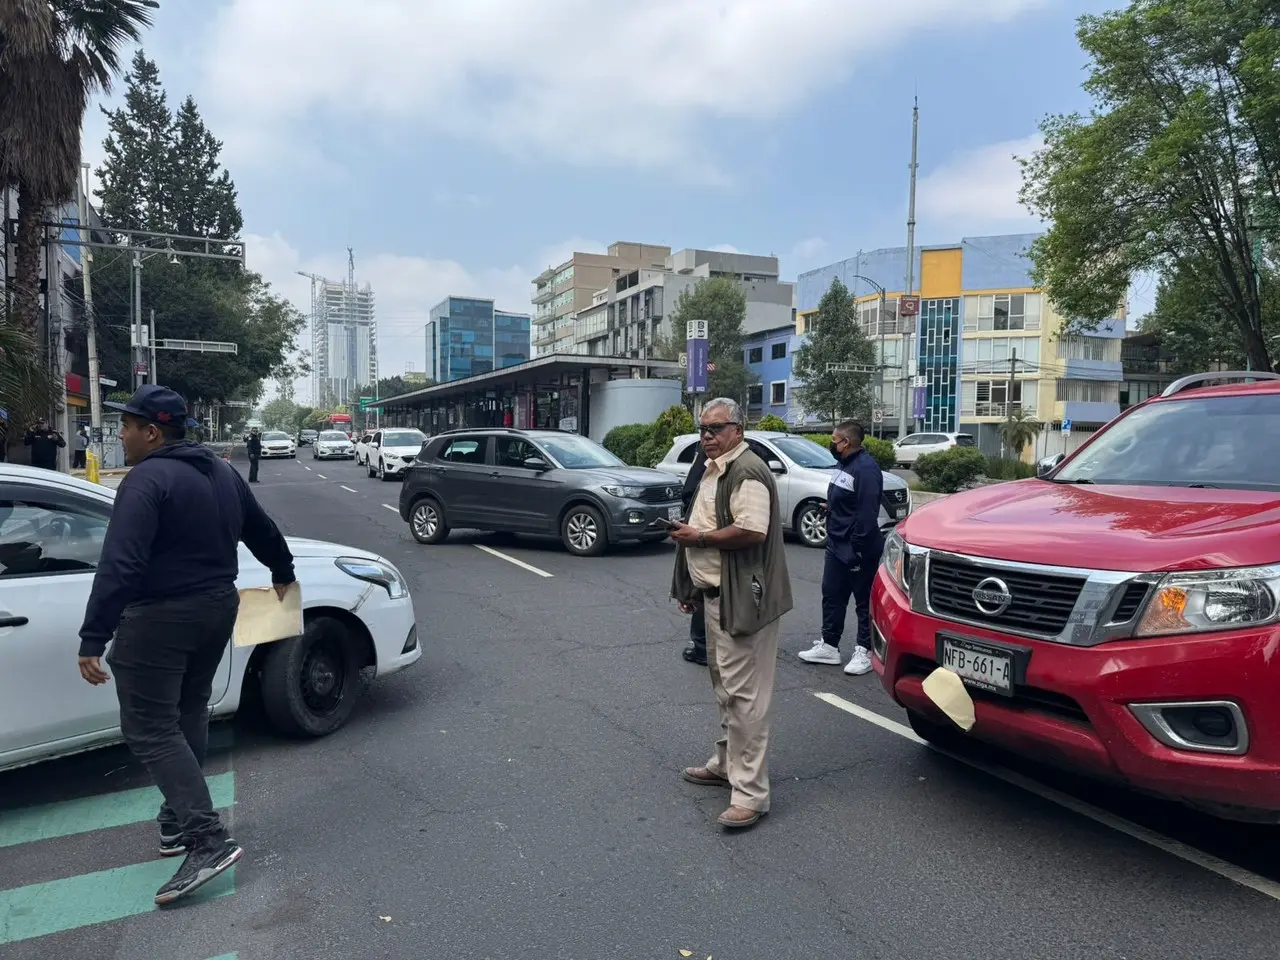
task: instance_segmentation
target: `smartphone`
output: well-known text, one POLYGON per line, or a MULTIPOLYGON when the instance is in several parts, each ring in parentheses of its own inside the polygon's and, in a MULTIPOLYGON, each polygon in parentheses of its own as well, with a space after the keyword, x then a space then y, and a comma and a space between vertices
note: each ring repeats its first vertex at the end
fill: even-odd
POLYGON ((664 517, 659 517, 656 521, 658 524, 668 529, 673 529, 678 526, 678 524, 664 517))

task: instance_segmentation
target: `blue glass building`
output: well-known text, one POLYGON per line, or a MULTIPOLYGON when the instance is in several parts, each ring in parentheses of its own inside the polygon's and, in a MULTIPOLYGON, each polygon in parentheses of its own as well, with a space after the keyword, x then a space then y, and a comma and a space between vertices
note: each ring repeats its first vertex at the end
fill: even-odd
POLYGON ((493 300, 450 296, 433 308, 426 329, 426 376, 441 383, 490 372, 527 361, 530 357, 530 316, 495 309, 493 300))

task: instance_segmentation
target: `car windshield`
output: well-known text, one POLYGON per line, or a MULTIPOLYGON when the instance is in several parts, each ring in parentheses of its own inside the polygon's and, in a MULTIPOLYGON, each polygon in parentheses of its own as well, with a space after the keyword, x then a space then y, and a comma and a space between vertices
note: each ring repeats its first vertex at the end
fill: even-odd
POLYGON ((266 441, 288 441, 291 439, 289 435, 285 433, 276 431, 269 431, 262 434, 262 439, 266 441))
POLYGON ((811 468, 829 468, 837 466, 837 460, 827 449, 804 437, 785 437, 769 441, 780 450, 792 461, 799 466, 811 468))
POLYGON ((425 435, 415 431, 398 431, 385 433, 381 445, 389 447, 400 447, 419 446, 425 441, 425 435))
POLYGON ((555 459, 563 467, 569 469, 589 469, 599 467, 609 467, 626 466, 623 461, 595 442, 585 437, 573 435, 551 437, 541 436, 537 440, 555 459))
POLYGON ((1150 403, 1136 408, 1113 425, 1052 476, 1054 482, 1280 490, 1280 393, 1253 393, 1248 395, 1209 397, 1150 403))
POLYGON ((347 442, 348 438, 346 434, 339 431, 326 431, 319 435, 320 441, 331 442, 347 442))

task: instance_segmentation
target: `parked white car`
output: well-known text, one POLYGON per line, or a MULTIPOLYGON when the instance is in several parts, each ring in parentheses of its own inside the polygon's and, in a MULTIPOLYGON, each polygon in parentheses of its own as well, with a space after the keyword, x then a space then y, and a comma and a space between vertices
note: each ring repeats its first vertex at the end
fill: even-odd
POLYGON ((353 459, 355 455, 355 448, 347 434, 341 431, 333 430, 326 430, 319 433, 312 446, 313 452, 313 459, 319 460, 328 459, 353 459))
POLYGON ((420 430, 406 428, 390 428, 375 431, 369 444, 366 459, 368 477, 376 477, 384 481, 403 476, 415 460, 427 438, 420 430))
MULTIPOLYGON (((796 533, 805 544, 814 547, 824 547, 827 539, 825 502, 832 475, 839 467, 830 451, 805 437, 776 432, 748 430, 744 436, 750 447, 773 471, 784 516, 784 526, 796 533)), ((906 482, 893 474, 883 473, 883 494, 879 520, 882 528, 893 526, 906 517, 910 509, 910 495, 906 482)), ((683 435, 678 438, 656 468, 683 478, 687 476, 698 449, 698 435, 683 435)))
POLYGON ((287 433, 280 431, 266 431, 261 435, 262 451, 261 455, 263 459, 270 458, 296 458, 297 442, 287 433))
POLYGON ((372 431, 367 431, 362 434, 356 436, 353 441, 355 453, 355 461, 357 465, 367 465, 369 462, 369 454, 370 448, 374 435, 372 431))
POLYGON ((961 433, 915 433, 899 440, 894 444, 895 458, 898 467, 909 467, 919 456, 940 452, 959 446, 976 446, 974 438, 971 434, 961 433))
MULTIPOLYGON (((114 743, 121 739, 115 685, 89 686, 76 670, 77 638, 114 501, 114 490, 55 472, 0 463, 0 771, 114 743)), ((234 713, 251 687, 258 687, 268 720, 284 734, 299 737, 321 737, 342 726, 368 682, 406 668, 421 658, 414 608, 405 579, 388 560, 362 549, 289 537, 303 596, 305 632, 297 638, 243 649, 229 645, 215 677, 210 711, 217 718, 234 713)), ((241 546, 237 584, 241 589, 270 586, 270 573, 241 546)))

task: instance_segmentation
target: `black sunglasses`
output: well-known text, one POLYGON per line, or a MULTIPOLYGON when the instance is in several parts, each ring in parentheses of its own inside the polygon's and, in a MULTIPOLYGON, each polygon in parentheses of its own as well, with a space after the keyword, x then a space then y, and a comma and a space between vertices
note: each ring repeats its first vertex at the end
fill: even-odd
POLYGON ((703 424, 699 426, 699 434, 717 436, 726 429, 737 424, 728 422, 716 422, 718 423, 703 424))

